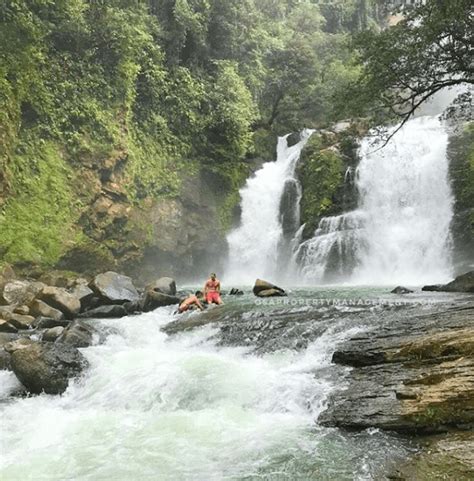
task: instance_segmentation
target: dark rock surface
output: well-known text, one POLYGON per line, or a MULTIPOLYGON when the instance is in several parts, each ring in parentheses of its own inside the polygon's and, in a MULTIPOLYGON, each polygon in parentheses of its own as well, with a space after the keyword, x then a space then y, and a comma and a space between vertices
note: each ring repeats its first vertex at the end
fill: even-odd
POLYGON ((55 327, 59 326, 66 327, 73 321, 63 319, 59 320, 42 316, 36 318, 32 326, 33 327, 39 329, 46 329, 55 327))
POLYGON ((457 276, 454 280, 447 284, 443 285, 441 284, 425 286, 421 289, 424 291, 447 292, 457 292, 474 293, 474 271, 471 271, 464 274, 457 276))
POLYGON ((86 318, 119 318, 128 315, 126 308, 122 305, 103 305, 105 306, 100 306, 90 310, 84 312, 79 315, 79 317, 86 318))
POLYGON ((348 388, 331 396, 327 410, 320 415, 319 422, 324 425, 360 429, 375 427, 402 432, 424 433, 441 432, 454 427, 468 428, 474 426, 474 303, 466 307, 450 309, 440 313, 414 317, 408 317, 394 325, 384 321, 372 331, 352 338, 337 349, 333 356, 333 362, 354 367, 347 376, 348 388))
POLYGON ((241 290, 237 288, 231 288, 230 292, 229 290, 229 295, 235 295, 239 296, 244 294, 245 293, 241 290))
POLYGON ((17 332, 17 328, 13 325, 7 321, 3 319, 0 319, 0 332, 3 333, 15 333, 17 332))
POLYGON ((90 284, 89 286, 105 303, 116 304, 123 303, 129 301, 135 301, 139 300, 139 294, 132 282, 131 278, 111 271, 97 275, 90 284))
POLYGON ((88 324, 83 321, 73 321, 64 331, 61 335, 57 340, 57 343, 61 343, 68 344, 77 348, 82 348, 90 346, 94 343, 95 339, 100 340, 100 335, 97 330, 88 324))
POLYGON ((68 385, 70 378, 78 376, 87 365, 87 361, 78 349, 66 344, 56 344, 45 342, 35 342, 24 345, 17 344, 16 348, 11 348, 11 366, 13 371, 23 385, 27 388, 29 392, 36 394, 43 392, 50 394, 58 394, 64 392, 68 385))
POLYGON ((34 323, 35 318, 31 316, 18 314, 13 313, 8 319, 8 323, 12 325, 16 328, 20 330, 23 329, 29 329, 31 328, 33 323, 34 323))

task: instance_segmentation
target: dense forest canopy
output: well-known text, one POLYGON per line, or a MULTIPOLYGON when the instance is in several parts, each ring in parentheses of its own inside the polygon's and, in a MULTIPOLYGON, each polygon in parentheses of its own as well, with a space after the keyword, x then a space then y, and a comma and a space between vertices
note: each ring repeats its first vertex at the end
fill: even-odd
MULTIPOLYGON (((119 248, 102 219, 100 236, 86 211, 105 184, 110 196, 139 207, 151 199, 180 195, 183 174, 203 170, 218 173, 226 193, 222 208, 227 209, 236 202, 236 192, 248 174, 248 159, 271 157, 276 136, 307 126, 317 128, 350 116, 371 116, 373 121, 387 118, 400 101, 400 85, 413 79, 406 89, 415 89, 416 100, 424 91, 424 82, 436 82, 436 60, 453 59, 447 68, 463 69, 472 45, 472 37, 466 37, 472 16, 468 0, 449 2, 445 17, 439 17, 436 8, 447 2, 428 2, 434 13, 419 27, 409 20, 386 30, 391 4, 380 0, 44 0, 1 0, 0 19, 0 255, 8 262, 25 261, 55 263, 69 246, 99 241, 113 251, 119 248), (433 62, 424 57, 447 28, 456 28, 452 35, 456 45, 439 43, 433 62), (418 32, 419 42, 410 37, 412 31, 418 32), (350 39, 365 31, 356 44, 350 39), (401 69, 397 77, 392 68, 401 69)), ((472 74, 471 64, 467 64, 466 76, 472 74)))

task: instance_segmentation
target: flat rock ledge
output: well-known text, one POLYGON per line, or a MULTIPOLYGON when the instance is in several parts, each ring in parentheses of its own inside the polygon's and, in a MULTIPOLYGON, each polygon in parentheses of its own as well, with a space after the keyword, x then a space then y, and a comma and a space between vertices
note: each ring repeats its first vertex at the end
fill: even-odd
POLYGON ((430 315, 408 318, 394 326, 382 323, 378 329, 355 337, 340 346, 333 355, 333 362, 353 367, 347 374, 347 385, 330 397, 327 408, 319 418, 319 423, 326 426, 334 426, 352 429, 363 429, 371 427, 411 434, 428 434, 446 432, 453 429, 473 430, 474 422, 474 302, 466 306, 430 315))

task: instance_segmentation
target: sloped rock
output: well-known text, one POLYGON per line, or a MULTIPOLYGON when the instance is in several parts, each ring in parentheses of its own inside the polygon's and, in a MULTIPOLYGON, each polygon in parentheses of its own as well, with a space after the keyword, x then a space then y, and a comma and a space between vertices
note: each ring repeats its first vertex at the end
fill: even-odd
POLYGON ((382 323, 376 330, 356 337, 340 346, 333 355, 333 362, 356 367, 348 375, 348 386, 346 390, 334 394, 330 397, 328 408, 319 418, 319 422, 324 425, 360 429, 372 427, 411 433, 430 433, 443 432, 450 428, 466 428, 474 425, 474 327, 472 323, 474 305, 466 308, 453 309, 434 315, 408 318, 397 326, 382 323))
POLYGON ((75 347, 80 348, 88 347, 94 343, 95 339, 100 340, 100 336, 97 330, 88 324, 81 321, 73 321, 63 332, 59 338, 57 339, 57 343, 61 343, 68 344, 75 347))
POLYGON ((142 300, 141 307, 143 312, 148 312, 160 307, 177 304, 180 302, 179 298, 175 296, 171 296, 163 293, 152 290, 147 290, 144 295, 142 300))
POLYGON ((13 325, 8 322, 8 321, 1 319, 0 320, 0 332, 5 333, 15 333, 17 332, 17 328, 13 325))
POLYGON ((22 315, 13 313, 8 321, 8 323, 12 325, 16 328, 20 330, 25 329, 30 329, 35 319, 34 317, 27 315, 22 315))
POLYGON ((440 438, 438 437, 429 443, 427 447, 420 452, 416 454, 399 466, 394 473, 389 476, 389 479, 400 481, 426 481, 441 480, 472 481, 474 473, 474 432, 465 432, 451 433, 440 438))
POLYGON ((402 286, 398 286, 392 290, 391 293, 396 294, 406 294, 413 293, 414 291, 402 286))
POLYGON ((122 305, 103 305, 105 306, 100 306, 80 314, 79 317, 86 318, 120 318, 125 316, 128 314, 126 308, 122 305))
POLYGON ((45 330, 43 333, 42 337, 42 341, 50 342, 54 342, 63 332, 64 331, 64 327, 60 326, 56 326, 45 330))
POLYGON ((90 284, 89 287, 100 297, 106 302, 113 304, 123 303, 129 301, 135 301, 139 300, 139 294, 132 282, 131 278, 111 271, 97 275, 90 284))
POLYGON ((424 286, 421 290, 426 291, 449 292, 457 292, 474 293, 474 271, 471 271, 457 277, 449 283, 444 285, 439 284, 435 285, 424 286))
POLYGON ((42 289, 42 290, 38 297, 41 300, 45 302, 52 307, 62 312, 67 319, 72 319, 80 312, 81 306, 80 301, 73 295, 62 288, 47 286, 42 289))
POLYGON ((256 279, 253 289, 254 295, 261 297, 282 296, 286 295, 285 291, 281 288, 269 282, 260 279, 256 279), (264 291, 269 291, 264 294, 260 294, 264 291))
POLYGON ((157 292, 161 292, 168 295, 172 296, 176 296, 176 285, 175 280, 169 277, 162 277, 147 285, 145 290, 152 290, 157 292))
POLYGON ((38 299, 34 299, 30 305, 30 312, 32 316, 39 317, 44 317, 53 319, 59 321, 64 319, 64 314, 59 310, 52 307, 43 301, 38 299))
POLYGON ((11 370, 11 355, 2 348, 0 348, 0 370, 11 370))
POLYGON ((87 365, 87 361, 77 348, 69 345, 44 342, 33 342, 35 343, 20 347, 12 351, 11 356, 11 366, 14 373, 29 392, 36 394, 43 392, 50 394, 59 394, 64 392, 67 388, 70 378, 78 376, 87 365))

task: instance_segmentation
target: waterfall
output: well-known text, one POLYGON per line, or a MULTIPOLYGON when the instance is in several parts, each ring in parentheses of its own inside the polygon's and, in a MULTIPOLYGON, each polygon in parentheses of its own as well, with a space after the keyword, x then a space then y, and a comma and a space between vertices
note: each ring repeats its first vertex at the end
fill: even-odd
MULTIPOLYGON (((287 136, 279 137, 277 147, 277 160, 265 163, 247 182, 240 192, 241 198, 241 224, 227 236, 229 254, 224 276, 227 282, 239 283, 243 284, 253 282, 257 277, 272 278, 277 275, 279 261, 282 257, 280 249, 285 237, 281 213, 282 196, 287 185, 290 199, 295 199, 295 210, 298 204, 299 191, 294 179, 294 171, 302 149, 314 130, 304 129, 300 135, 300 141, 292 146, 288 145, 287 136)), ((297 230, 300 218, 290 220, 297 230)), ((286 257, 290 257, 289 252, 286 257)))
POLYGON ((449 184, 447 151, 448 135, 438 117, 421 117, 408 121, 384 148, 373 144, 370 135, 363 140, 360 149, 360 162, 355 177, 359 198, 358 210, 339 216, 322 219, 313 237, 300 245, 297 255, 302 275, 307 282, 332 282, 336 280, 362 284, 404 284, 415 285, 432 282, 442 282, 450 279, 452 274, 450 248, 450 228, 453 200, 449 184))

